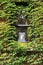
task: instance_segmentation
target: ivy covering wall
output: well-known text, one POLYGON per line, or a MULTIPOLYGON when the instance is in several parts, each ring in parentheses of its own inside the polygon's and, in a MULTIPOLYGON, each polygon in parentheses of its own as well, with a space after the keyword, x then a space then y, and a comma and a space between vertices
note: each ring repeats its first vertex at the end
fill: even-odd
MULTIPOLYGON (((23 0, 24 1, 29 1, 27 2, 28 6, 18 5, 19 6, 16 5, 14 0, 0 0, 0 65, 43 65, 43 2, 40 0, 28 0, 30 1, 26 0, 23 0), (19 10, 24 10, 27 12, 23 15, 26 16, 28 16, 29 24, 30 25, 33 27, 29 27, 28 30, 28 36, 29 42, 27 43, 23 43, 17 42, 17 31, 15 25, 14 27, 15 22, 18 22, 17 15, 18 13, 19 15, 19 10)), ((22 0, 21 0, 20 0, 17 2, 22 1, 22 0)))

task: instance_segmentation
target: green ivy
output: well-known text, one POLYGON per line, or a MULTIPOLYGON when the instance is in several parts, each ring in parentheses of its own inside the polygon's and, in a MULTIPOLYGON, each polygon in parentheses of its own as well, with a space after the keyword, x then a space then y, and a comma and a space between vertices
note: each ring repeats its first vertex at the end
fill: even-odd
POLYGON ((42 54, 43 50, 43 2, 42 2, 39 0, 40 1, 36 0, 18 0, 21 1, 28 1, 27 4, 28 2, 28 6, 24 7, 23 5, 19 6, 21 5, 17 6, 14 1, 15 0, 4 0, 6 1, 0 0, 0 7, 3 9, 0 9, 0 19, 4 19, 7 21, 2 21, 4 20, 0 21, 0 65, 43 65, 43 52, 42 54), (17 31, 15 26, 14 26, 17 21, 18 23, 18 20, 17 15, 18 15, 20 10, 25 10, 26 11, 24 15, 23 13, 23 15, 28 17, 29 23, 29 25, 33 26, 28 28, 28 32, 26 33, 28 33, 28 37, 29 41, 30 42, 26 43, 17 42, 17 31), (41 52, 39 53, 35 53, 35 52, 39 51, 41 52), (33 50, 34 52, 33 54, 32 52, 33 50))

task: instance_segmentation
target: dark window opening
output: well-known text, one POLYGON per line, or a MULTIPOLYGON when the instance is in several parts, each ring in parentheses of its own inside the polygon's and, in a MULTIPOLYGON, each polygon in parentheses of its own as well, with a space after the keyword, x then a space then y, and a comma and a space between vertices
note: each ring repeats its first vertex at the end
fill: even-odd
POLYGON ((19 5, 28 6, 28 2, 15 2, 15 4, 19 6, 19 5))

